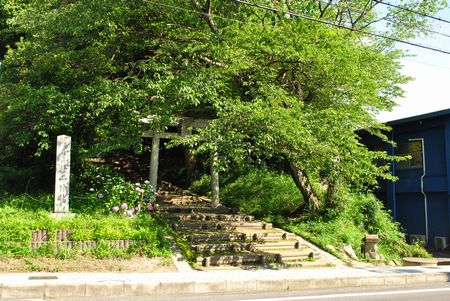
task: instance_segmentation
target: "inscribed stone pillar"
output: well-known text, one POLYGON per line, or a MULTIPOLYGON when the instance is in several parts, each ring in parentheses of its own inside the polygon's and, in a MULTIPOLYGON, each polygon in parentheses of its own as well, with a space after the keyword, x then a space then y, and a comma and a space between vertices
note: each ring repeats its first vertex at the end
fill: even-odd
POLYGON ((69 212, 69 201, 70 167, 71 136, 61 135, 57 137, 56 165, 55 180, 55 190, 54 209, 54 213, 58 214, 61 213, 65 214, 69 212))

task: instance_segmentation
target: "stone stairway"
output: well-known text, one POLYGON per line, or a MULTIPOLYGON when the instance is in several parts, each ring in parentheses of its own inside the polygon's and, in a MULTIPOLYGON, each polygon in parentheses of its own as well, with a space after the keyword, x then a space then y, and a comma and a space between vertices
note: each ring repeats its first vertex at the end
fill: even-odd
POLYGON ((212 208, 208 199, 177 188, 167 183, 163 183, 158 193, 158 204, 159 210, 171 223, 174 230, 188 241, 191 250, 196 256, 197 267, 206 268, 228 266, 251 266, 260 265, 276 267, 292 267, 333 266, 340 263, 337 259, 296 235, 275 227, 270 223, 257 220, 252 216, 238 213, 231 209, 223 206, 212 208))

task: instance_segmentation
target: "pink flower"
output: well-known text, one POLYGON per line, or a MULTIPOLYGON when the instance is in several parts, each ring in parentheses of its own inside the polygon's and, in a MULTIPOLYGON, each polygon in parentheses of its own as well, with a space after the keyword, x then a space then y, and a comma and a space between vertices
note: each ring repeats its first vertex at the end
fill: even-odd
POLYGON ((126 210, 128 207, 126 203, 124 203, 121 205, 121 209, 126 210))
POLYGON ((118 212, 119 211, 119 207, 118 206, 114 206, 112 209, 112 212, 118 212))
POLYGON ((146 209, 149 211, 153 211, 154 209, 153 205, 150 203, 146 206, 146 209))

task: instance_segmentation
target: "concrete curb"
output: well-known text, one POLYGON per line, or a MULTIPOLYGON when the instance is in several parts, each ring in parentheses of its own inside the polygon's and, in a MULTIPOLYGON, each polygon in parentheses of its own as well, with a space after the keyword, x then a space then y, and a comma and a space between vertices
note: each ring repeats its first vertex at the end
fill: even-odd
POLYGON ((178 273, 130 274, 96 274, 92 273, 82 274, 72 274, 56 273, 58 279, 48 280, 28 280, 30 274, 12 275, 6 281, 7 274, 1 275, 1 298, 47 298, 70 297, 102 297, 191 295, 209 293, 235 293, 298 290, 333 288, 391 286, 396 285, 438 283, 444 283, 450 281, 450 269, 435 271, 420 269, 371 269, 350 269, 319 269, 288 271, 269 271, 265 270, 253 271, 223 271, 178 273))

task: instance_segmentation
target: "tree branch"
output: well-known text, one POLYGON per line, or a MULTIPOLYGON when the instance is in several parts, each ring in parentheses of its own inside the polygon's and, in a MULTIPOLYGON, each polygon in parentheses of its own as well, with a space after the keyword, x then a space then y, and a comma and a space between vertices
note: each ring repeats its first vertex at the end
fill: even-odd
POLYGON ((217 61, 214 60, 204 56, 199 56, 200 58, 201 59, 210 64, 220 67, 227 67, 227 65, 225 63, 217 61))
POLYGON ((355 28, 357 24, 365 15, 371 11, 376 4, 376 2, 371 1, 373 0, 368 0, 364 6, 364 7, 359 16, 353 21, 352 22, 352 27, 355 28))
POLYGON ((318 0, 318 3, 320 14, 319 18, 323 18, 323 17, 325 14, 327 10, 330 6, 332 4, 332 0, 330 0, 326 3, 324 7, 322 7, 322 0, 318 0))
POLYGON ((202 17, 207 23, 209 27, 213 33, 218 34, 218 30, 212 17, 211 10, 211 0, 207 0, 205 6, 201 5, 198 0, 191 0, 191 2, 194 6, 196 10, 200 13, 202 17))

